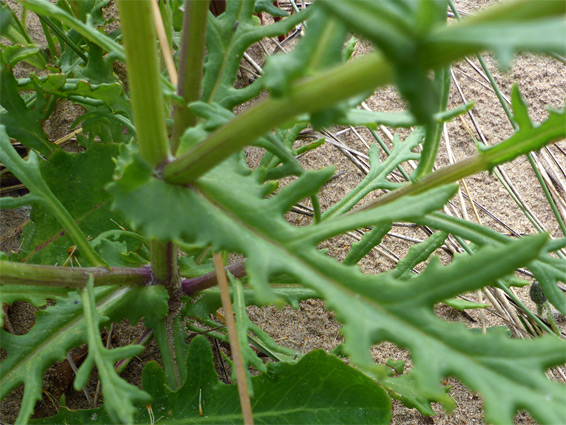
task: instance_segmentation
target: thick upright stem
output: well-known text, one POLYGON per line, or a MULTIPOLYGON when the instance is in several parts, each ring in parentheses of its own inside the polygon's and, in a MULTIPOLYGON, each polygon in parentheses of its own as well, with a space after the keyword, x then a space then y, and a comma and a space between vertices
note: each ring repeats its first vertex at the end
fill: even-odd
MULTIPOLYGON (((119 0, 119 5, 121 24, 126 54, 130 94, 140 153, 144 159, 154 166, 162 163, 169 157, 169 144, 167 136, 165 117, 165 111, 160 81, 160 71, 156 43, 153 12, 150 0, 137 1, 119 0)), ((171 295, 178 284, 178 278, 176 256, 176 249, 172 243, 152 241, 151 250, 152 270, 158 283, 165 285, 171 295)))
POLYGON ((179 286, 179 277, 177 263, 177 250, 174 244, 169 242, 165 243, 153 240, 151 242, 151 262, 155 280, 156 282, 165 286, 170 294, 179 286))
POLYGON ((189 108, 188 104, 200 99, 206 36, 207 19, 209 7, 209 0, 186 0, 185 7, 179 65, 179 78, 177 92, 183 99, 183 104, 174 108, 174 122, 172 142, 172 149, 173 155, 178 148, 181 136, 186 129, 196 124, 197 118, 189 108))
POLYGON ((167 159, 169 153, 163 99, 160 81, 160 73, 153 16, 150 0, 135 1, 119 0, 118 4, 120 12, 121 26, 125 47, 131 100, 140 154, 147 161, 155 166, 167 159))

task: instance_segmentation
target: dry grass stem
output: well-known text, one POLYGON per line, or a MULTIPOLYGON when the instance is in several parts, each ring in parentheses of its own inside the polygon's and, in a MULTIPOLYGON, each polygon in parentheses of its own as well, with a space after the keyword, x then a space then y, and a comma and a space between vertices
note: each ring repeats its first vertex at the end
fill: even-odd
POLYGON ((244 364, 239 343, 233 309, 232 307, 226 274, 221 253, 214 253, 213 260, 217 276, 217 280, 222 304, 225 314, 226 325, 230 342, 230 347, 236 375, 238 389, 244 424, 249 425, 253 425, 253 418, 244 364))

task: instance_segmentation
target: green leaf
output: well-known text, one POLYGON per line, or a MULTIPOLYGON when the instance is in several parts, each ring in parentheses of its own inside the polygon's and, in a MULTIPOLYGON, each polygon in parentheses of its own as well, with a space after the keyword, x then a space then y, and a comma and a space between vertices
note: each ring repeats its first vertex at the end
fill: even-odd
POLYGON ((23 79, 17 84, 20 90, 41 88, 45 94, 51 94, 61 98, 65 98, 77 103, 89 106, 105 106, 105 110, 115 113, 119 113, 127 117, 131 117, 131 109, 128 98, 124 93, 124 86, 120 81, 116 81, 95 83, 96 79, 76 78, 68 79, 64 73, 52 73, 41 79, 32 73, 28 79, 23 79))
MULTIPOLYGON (((558 249, 557 241, 549 241, 545 246, 541 255, 527 265, 541 285, 543 291, 549 300, 562 314, 566 314, 566 297, 558 287, 557 282, 566 280, 566 260, 549 256, 547 252, 558 249)), ((514 239, 501 234, 491 229, 477 224, 453 217, 433 213, 417 220, 418 224, 425 225, 430 227, 457 235, 480 246, 485 246, 490 245, 501 246, 509 243, 514 239)))
MULTIPOLYGON (((257 393, 263 395, 250 399, 255 422, 267 424, 281 423, 283 417, 288 423, 315 423, 328 424, 351 423, 388 424, 392 416, 391 403, 384 390, 372 380, 360 372, 321 350, 316 350, 306 355, 295 365, 280 363, 267 365, 268 372, 251 378, 257 393)), ((143 388, 152 395, 151 412, 144 405, 138 408, 134 423, 145 423, 160 418, 164 423, 183 424, 201 423, 206 424, 242 423, 236 384, 228 385, 220 383, 214 367, 212 351, 208 342, 203 336, 197 336, 191 342, 187 359, 188 377, 185 385, 176 392, 171 392, 165 385, 164 371, 154 362, 150 362, 143 371, 143 388), (199 405, 203 415, 199 416, 199 405)), ((35 423, 106 423, 109 419, 101 409, 72 412, 63 408, 57 416, 35 423)))
POLYGON ((528 115, 527 106, 521 96, 517 85, 514 85, 512 91, 512 107, 514 119, 520 127, 511 137, 502 142, 490 147, 480 147, 479 155, 483 157, 484 161, 489 165, 489 172, 496 166, 510 161, 519 156, 529 152, 538 150, 548 143, 549 140, 557 140, 566 137, 566 126, 564 126, 564 121, 566 117, 565 109, 559 110, 549 109, 549 115, 547 119, 539 125, 535 125, 530 119, 528 115))
MULTIPOLYGON (((392 127, 411 127, 417 125, 417 122, 411 113, 406 111, 396 112, 368 111, 359 109, 350 109, 344 118, 339 119, 337 123, 342 125, 365 126, 374 129, 380 124, 392 127)), ((470 110, 474 105, 473 101, 465 104, 453 109, 437 113, 433 117, 436 123, 440 123, 448 121, 470 110)))
POLYGON ((39 59, 43 59, 41 55, 41 50, 37 46, 25 44, 23 45, 0 46, 0 51, 2 51, 3 61, 11 68, 18 63, 22 61, 26 61, 32 63, 39 59))
MULTIPOLYGON (((90 238, 94 238, 104 231, 116 229, 123 219, 118 215, 109 211, 108 206, 110 198, 103 188, 106 182, 111 181, 114 167, 113 158, 118 152, 118 145, 94 143, 85 153, 76 153, 58 152, 51 156, 48 162, 42 162, 39 168, 44 182, 57 196, 58 200, 74 218, 84 233, 90 238), (69 182, 69 176, 74 177, 69 182)), ((49 212, 43 205, 38 205, 31 211, 31 221, 24 230, 21 256, 31 262, 43 264, 63 264, 70 257, 67 249, 73 245, 65 229, 49 212)))
POLYGON ((254 2, 242 0, 234 0, 227 3, 226 12, 216 18, 209 17, 207 32, 207 45, 208 53, 206 57, 204 77, 202 83, 203 89, 202 100, 208 103, 214 101, 226 107, 231 108, 259 94, 263 87, 262 77, 245 89, 235 89, 233 84, 236 80, 241 58, 248 47, 264 38, 285 34, 308 17, 311 12, 310 8, 299 13, 290 16, 270 25, 257 26, 254 21, 254 2))
MULTIPOLYGON (((135 129, 130 119, 118 113, 114 113, 108 112, 108 108, 104 107, 96 107, 76 119, 73 123, 72 127, 77 128, 82 121, 82 134, 77 135, 77 142, 88 148, 91 144, 96 142, 97 137, 101 143, 126 143, 130 141, 135 134, 135 129), (124 134, 124 127, 128 129, 128 134, 124 134), (85 139, 83 135, 88 135, 88 140, 85 139)), ((85 109, 91 109, 86 106, 85 109)))
POLYGON ((488 308, 490 304, 484 304, 467 301, 459 298, 450 298, 443 301, 443 303, 455 309, 462 311, 469 309, 488 308))
POLYGON ((110 241, 103 238, 95 249, 106 262, 110 267, 130 267, 134 268, 148 263, 150 259, 146 258, 150 256, 146 253, 145 258, 136 253, 131 251, 126 242, 114 241, 110 241))
MULTIPOLYGON (((154 179, 151 174, 151 170, 134 163, 127 167, 128 172, 145 176, 134 185, 121 181, 109 185, 108 190, 115 196, 114 207, 128 215, 132 225, 147 236, 163 240, 183 239, 187 242, 205 246, 213 236, 213 248, 217 249, 219 241, 227 250, 248 253, 252 251, 261 254, 251 262, 261 261, 262 252, 270 252, 267 248, 271 243, 271 238, 257 237, 257 231, 280 234, 281 242, 293 251, 302 244, 307 247, 312 243, 319 242, 347 230, 383 221, 401 219, 418 215, 421 211, 439 208, 442 203, 453 194, 453 188, 439 190, 411 200, 405 200, 387 205, 382 209, 364 211, 342 218, 327 220, 324 226, 310 226, 299 232, 284 222, 280 215, 296 202, 321 186, 331 175, 333 171, 325 170, 304 173, 293 187, 289 186, 272 198, 262 200, 266 187, 258 185, 253 177, 240 174, 247 173, 244 169, 239 170, 240 164, 233 158, 200 180, 198 187, 201 194, 154 179), (227 213, 228 209, 238 211, 249 230, 233 220, 232 213, 227 213), (254 205, 265 212, 266 220, 258 220, 250 205, 254 205), (164 218, 170 216, 184 216, 185 220, 154 219, 159 216, 164 218), (256 241, 255 246, 251 243, 242 248, 242 238, 256 241), (144 199, 155 199, 154 203, 148 206, 144 199), (204 220, 211 224, 205 228, 199 225, 204 220), (209 197, 215 198, 213 205, 208 201, 209 197), (143 180, 148 182, 140 187, 143 180), (169 225, 175 221, 177 226, 169 225), (237 171, 230 171, 234 166, 237 171), (402 202, 406 207, 400 208, 402 202)), ((266 296, 272 292, 268 289, 259 285, 258 289, 266 296)), ((258 270, 264 281, 266 269, 262 266, 258 270)), ((287 253, 276 254, 288 257, 287 253)), ((269 256, 276 255, 274 250, 269 256)), ((251 277, 252 286, 255 279, 251 277)))
POLYGON ((443 245, 448 235, 443 232, 438 232, 433 234, 424 242, 411 246, 407 255, 407 256, 400 260, 395 268, 391 273, 397 278, 402 280, 410 278, 414 275, 412 271, 415 266, 425 261, 439 248, 443 245))
POLYGON ((380 244, 383 238, 391 229, 391 224, 383 224, 373 228, 373 229, 363 235, 360 241, 353 243, 351 249, 343 262, 344 265, 351 265, 356 264, 376 246, 380 244))
POLYGON ((28 147, 36 150, 46 156, 54 149, 54 145, 48 142, 46 136, 40 123, 44 117, 39 104, 33 109, 29 109, 24 101, 20 96, 18 91, 17 82, 7 64, 2 61, 0 71, 0 92, 3 94, 0 97, 0 105, 6 110, 0 114, 2 123, 9 135, 28 147))
POLYGON ((418 386, 410 373, 398 376, 381 378, 380 382, 387 390, 391 397, 400 401, 407 407, 416 409, 425 416, 431 416, 436 414, 429 403, 440 401, 447 410, 455 404, 453 400, 448 395, 444 394, 440 397, 435 398, 431 398, 418 391, 418 386))
POLYGON ((419 159, 420 155, 411 151, 422 141, 424 134, 424 130, 417 127, 403 143, 396 134, 393 141, 393 150, 386 160, 381 162, 379 158, 379 146, 376 144, 372 145, 368 153, 370 162, 370 169, 368 173, 360 183, 337 203, 328 209, 322 216, 323 220, 347 212, 371 192, 380 189, 392 190, 397 188, 400 184, 390 182, 387 178, 391 172, 404 162, 411 160, 419 159))
POLYGON ((74 386, 76 390, 84 389, 92 369, 95 364, 102 384, 102 391, 105 401, 104 406, 113 422, 131 423, 133 418, 135 401, 147 402, 152 399, 147 393, 128 383, 115 372, 114 365, 117 361, 140 354, 145 348, 140 345, 131 345, 110 350, 106 349, 100 340, 99 329, 101 322, 107 322, 108 318, 97 314, 96 307, 92 274, 86 288, 82 290, 81 298, 83 303, 84 317, 88 339, 88 355, 77 372, 74 386))
MULTIPOLYGON (((3 285, 0 285, 0 305, 6 304, 10 305, 17 301, 24 301, 36 307, 41 307, 46 305, 48 299, 64 296, 73 289, 42 286, 3 285)), ((0 309, 0 327, 3 327, 3 319, 5 314, 4 309, 0 309)))
MULTIPOLYGON (((47 175, 45 179, 41 173, 39 159, 35 152, 30 152, 28 161, 24 161, 19 155, 11 144, 4 127, 0 125, 0 160, 29 190, 33 197, 28 199, 33 200, 37 207, 34 211, 42 207, 42 211, 45 216, 57 223, 58 230, 51 236, 59 236, 62 230, 66 231, 78 247, 87 262, 93 265, 103 265, 104 261, 90 246, 84 234, 73 217, 61 202, 54 194, 46 180, 54 177, 54 175, 47 175)), ((83 197, 88 196, 81 179, 74 179, 74 187, 79 186, 83 197)), ((56 179, 53 186, 55 191, 60 182, 67 179, 69 175, 56 179)), ((59 151, 53 156, 62 155, 71 155, 59 151)), ((80 202, 80 196, 70 202, 80 202)), ((91 169, 102 165, 95 164, 91 169)), ((65 170, 57 170, 60 172, 65 170)), ((96 186, 92 190, 96 190, 96 186)))
MULTIPOLYGON (((24 384, 26 389, 16 423, 26 423, 33 412, 35 402, 41 398, 43 374, 53 363, 64 359, 68 350, 87 342, 87 330, 81 298, 77 291, 71 291, 66 297, 54 296, 55 304, 37 312, 35 325, 25 335, 13 335, 0 328, 0 347, 7 352, 6 358, 0 362, 0 399, 4 398, 13 389, 20 384, 24 384)), ((141 317, 164 316, 168 310, 166 290, 162 286, 138 287, 122 287, 110 286, 95 289, 96 311, 114 322, 126 318, 134 325, 141 317), (148 304, 153 307, 148 311, 148 304)))
MULTIPOLYGON (((390 274, 366 277, 353 268, 340 265, 336 261, 316 252, 314 247, 318 242, 355 228, 400 220, 412 220, 440 207, 454 192, 454 188, 443 188, 391 202, 380 207, 332 218, 315 225, 293 228, 284 221, 282 215, 290 205, 318 188, 331 175, 324 171, 308 172, 279 194, 269 199, 264 199, 265 189, 233 157, 197 181, 192 189, 173 186, 153 178, 150 170, 144 171, 145 184, 141 186, 118 181, 108 187, 115 197, 114 206, 130 217, 133 225, 147 235, 167 240, 181 239, 189 243, 242 253, 247 257, 246 266, 250 282, 261 302, 278 300, 267 284, 270 276, 283 271, 321 294, 344 326, 347 350, 355 364, 371 367, 368 347, 383 340, 389 340, 410 349, 415 364, 414 375, 421 390, 433 397, 439 394, 436 384, 444 376, 453 374, 486 397, 485 403, 488 420, 504 424, 518 407, 529 409, 537 419, 560 420, 564 394, 560 385, 549 382, 543 374, 546 367, 566 361, 563 343, 551 337, 533 341, 513 341, 497 336, 472 336, 461 326, 445 323, 433 315, 433 305, 453 296, 488 285, 539 257, 547 237, 539 236, 499 246, 485 248, 452 266, 442 267, 434 260, 421 275, 405 282, 397 280, 390 274), (154 199, 150 207, 145 199, 154 199), (198 223, 208 222, 206 229, 198 223), (547 400, 540 393, 551 395, 547 400), (263 211, 259 219, 256 211, 263 211)), ((127 167, 141 171, 142 167, 131 162, 127 167)))
MULTIPOLYGON (((459 25, 453 25, 441 28, 431 34, 423 44, 423 49, 429 55, 443 56, 450 55, 466 55, 470 52, 474 52, 488 49, 494 52, 503 68, 508 68, 515 53, 524 50, 543 53, 554 52, 564 55, 566 51, 564 40, 566 33, 566 26, 563 17, 549 17, 530 21, 506 20, 502 21, 498 20, 479 22, 469 26, 465 21, 459 25)), ((539 5, 542 10, 553 2, 541 1, 539 5)))

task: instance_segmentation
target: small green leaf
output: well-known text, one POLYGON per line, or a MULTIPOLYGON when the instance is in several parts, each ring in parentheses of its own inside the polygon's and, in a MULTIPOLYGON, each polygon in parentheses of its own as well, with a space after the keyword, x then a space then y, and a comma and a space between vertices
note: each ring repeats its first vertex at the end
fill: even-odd
MULTIPOLYGON (((36 105, 35 109, 29 109, 24 101, 20 96, 18 91, 17 82, 7 64, 2 62, 0 65, 0 92, 3 94, 0 97, 0 105, 6 110, 0 114, 2 123, 9 135, 28 147, 36 150, 47 157, 56 147, 48 141, 40 123, 44 118, 40 106, 36 105)), ((41 92, 37 95, 41 98, 41 92)))
POLYGON ((215 18, 209 17, 207 32, 207 46, 208 52, 205 63, 205 71, 202 83, 203 89, 202 100, 208 103, 216 102, 226 107, 231 108, 259 94, 263 87, 263 78, 260 78, 245 89, 234 89, 241 58, 248 47, 266 37, 273 37, 287 33, 307 18, 311 13, 310 7, 300 13, 294 14, 270 25, 257 26, 253 14, 255 9, 254 3, 243 0, 234 0, 227 3, 226 11, 219 17, 215 18))
POLYGON ((443 303, 451 307, 460 311, 465 311, 463 310, 471 309, 488 308, 490 304, 484 304, 467 301, 459 298, 450 298, 443 301, 443 303))
POLYGON ((414 160, 419 158, 420 155, 411 151, 421 142, 425 131, 421 128, 417 128, 409 135, 405 141, 401 141, 398 135, 395 135, 393 142, 394 147, 392 152, 385 161, 381 162, 379 156, 379 146, 375 144, 371 146, 369 151, 370 169, 368 173, 358 185, 338 202, 326 210, 322 217, 323 220, 347 212, 357 204, 372 191, 379 189, 393 190, 399 186, 399 184, 392 183, 387 178, 391 172, 401 164, 409 160, 414 160))
MULTIPOLYGON (((566 297, 557 285, 557 281, 566 281, 566 260, 548 255, 549 252, 560 248, 564 240, 552 240, 547 242, 541 254, 528 264, 528 268, 532 271, 548 299, 562 314, 566 314, 566 297)), ((499 246, 507 244, 514 239, 486 227, 457 218, 433 213, 417 220, 417 223, 457 235, 480 246, 492 245, 499 246)), ((520 285, 525 282, 504 277, 503 281, 512 284, 516 283, 520 285)))
MULTIPOLYGON (((24 384, 26 389, 16 423, 26 423, 33 412, 36 401, 41 398, 43 374, 53 363, 64 359, 69 350, 87 342, 87 333, 82 301, 77 291, 71 291, 65 296, 52 296, 56 303, 36 313, 36 322, 29 332, 23 335, 13 335, 0 328, 0 348, 7 351, 7 356, 0 363, 0 399, 4 398, 13 389, 20 384, 24 384)), ((109 286, 95 289, 94 293, 97 312, 115 322, 125 318, 134 324, 143 316, 151 319, 154 315, 162 317, 168 310, 166 290, 162 286, 139 287, 123 287, 109 286)))
POLYGON ((96 365, 102 385, 102 391, 105 401, 104 406, 113 422, 131 423, 135 412, 134 401, 148 402, 152 399, 147 393, 128 383, 115 372, 114 365, 117 361, 140 354, 144 350, 143 346, 131 345, 110 350, 106 349, 100 339, 99 328, 102 321, 108 321, 105 317, 99 315, 96 310, 93 279, 92 274, 86 287, 81 294, 88 338, 88 355, 77 372, 74 386, 76 390, 82 390, 87 383, 92 368, 96 365))
MULTIPOLYGON (((397 128, 401 127, 406 128, 417 125, 417 122, 412 114, 408 111, 396 112, 368 111, 359 109, 349 109, 345 116, 338 119, 337 124, 343 125, 362 126, 366 126, 372 129, 376 129, 378 125, 384 125, 397 128)), ((445 118, 452 118, 455 114, 448 117, 448 113, 453 111, 448 111, 442 114, 437 114, 434 116, 435 120, 441 121, 445 121, 445 118)), ((458 108, 458 113, 463 113, 466 109, 471 108, 472 104, 466 104, 467 108, 458 108)))
POLYGON ((400 260, 395 268, 391 273, 397 278, 402 280, 407 279, 413 276, 412 270, 417 265, 425 261, 439 248, 443 245, 448 235, 446 232, 437 232, 433 234, 424 242, 411 246, 406 257, 400 260))
POLYGON ((380 244, 383 238, 391 229, 391 224, 383 224, 374 227, 373 229, 365 233, 361 240, 353 244, 347 256, 343 262, 344 265, 351 265, 356 264, 376 246, 380 244))
POLYGON ((386 389, 391 397, 402 402, 407 407, 416 409, 425 416, 433 416, 435 413, 430 404, 432 402, 441 402, 445 410, 450 411, 455 407, 455 402, 448 394, 439 394, 436 398, 432 397, 428 397, 420 391, 411 373, 393 377, 385 377, 379 381, 386 389))

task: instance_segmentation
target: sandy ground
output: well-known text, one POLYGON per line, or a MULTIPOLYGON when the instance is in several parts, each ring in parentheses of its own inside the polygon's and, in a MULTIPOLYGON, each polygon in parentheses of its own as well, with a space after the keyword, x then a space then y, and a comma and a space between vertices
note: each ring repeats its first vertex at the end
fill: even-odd
MULTIPOLYGON (((342 341, 339 324, 320 300, 310 300, 302 303, 298 311, 289 307, 279 310, 274 307, 249 308, 249 316, 280 343, 307 352, 318 347, 329 351, 342 341)), ((561 108, 566 97, 566 67, 556 60, 533 55, 525 55, 516 59, 510 71, 504 74, 499 72, 496 62, 487 54, 485 59, 503 93, 509 97, 512 84, 517 83, 530 106, 531 118, 538 123, 546 118, 548 107, 561 108)), ((472 78, 480 79, 471 66, 463 61, 454 66, 456 78, 467 101, 475 101, 473 113, 477 122, 489 145, 503 140, 512 134, 512 130, 495 95, 472 78)), ((395 401, 393 424, 482 424, 483 420, 481 399, 455 380, 450 378, 447 382, 452 385, 451 394, 457 402, 457 408, 448 416, 436 405, 437 416, 427 418, 395 401)), ((522 214, 495 177, 483 173, 466 180, 472 197, 520 234, 535 233, 534 228, 522 214)), ((339 176, 324 187, 321 197, 321 205, 324 210, 339 200, 363 178, 363 174, 342 154, 333 146, 327 145, 300 158, 306 168, 319 168, 335 164, 339 176)), ((518 191, 549 233, 556 237, 561 236, 559 229, 528 162, 523 157, 503 167, 518 191)), ((475 128, 467 115, 463 121, 456 120, 447 125, 453 155, 457 161, 475 153, 475 142, 467 128, 475 128)), ((70 389, 71 374, 61 365, 49 372, 45 385, 55 398, 65 389, 69 408, 85 406, 84 395, 70 389)), ((17 249, 19 237, 27 216, 25 211, 2 211, 2 227, 0 237, 0 248, 7 252, 17 249)), ((55 116, 45 124, 46 133, 54 140, 66 134, 78 111, 66 104, 61 104, 55 116)), ((366 103, 374 110, 400 110, 405 106, 394 88, 384 88, 376 92, 366 103)), ((374 251, 360 263, 364 273, 379 273, 394 268, 395 262, 387 253, 374 251)), ((25 333, 33 323, 33 309, 22 303, 16 303, 11 311, 16 333, 25 333)), ((158 348, 152 342, 138 361, 133 361, 124 375, 137 384, 145 361, 158 357, 158 348)), ((375 360, 382 363, 389 358, 410 360, 407 353, 388 343, 383 343, 371 350, 375 360)), ((323 246, 340 261, 344 258, 354 240, 346 235, 326 242, 323 246)), ((477 311, 465 316, 445 306, 437 308, 438 315, 449 320, 464 321, 469 327, 479 327, 479 317, 477 311)), ((141 326, 133 328, 123 324, 114 330, 113 346, 123 345, 141 333, 141 326)), ((0 408, 0 423, 11 423, 21 389, 2 402, 0 408)), ((409 250, 410 242, 393 237, 385 237, 384 247, 401 258, 409 250)), ((461 12, 472 13, 495 2, 491 0, 460 0, 455 3, 461 12)), ((343 144, 362 152, 367 152, 367 148, 352 131, 336 136, 343 144)), ((395 227, 395 233, 422 239, 425 235, 422 231, 413 228, 395 227)), ((558 149, 566 150, 566 141, 550 148, 563 167, 566 163, 564 154, 558 149)), ((480 210, 480 218, 484 224, 503 232, 508 231, 480 210)), ((42 415, 53 414, 54 406, 47 402, 38 403, 37 414, 42 415)), ((453 84, 449 106, 457 106, 463 102, 453 84)), ((289 214, 289 220, 300 225, 306 224, 310 218, 296 214, 289 214)), ((502 324, 498 317, 488 312, 485 317, 489 326, 502 324)), ((446 145, 442 144, 438 167, 447 164, 446 145)), ((527 414, 520 414, 515 419, 515 423, 535 423, 527 414)), ((520 297, 530 308, 534 308, 524 290, 519 292, 520 297)), ((361 137, 368 143, 373 142, 370 134, 360 130, 361 137)), ((467 213, 472 221, 478 221, 467 202, 467 213)), ((254 161, 255 150, 249 150, 250 163, 254 161)), ((454 202, 456 213, 462 215, 459 205, 454 202)), ((387 141, 387 134, 380 130, 380 136, 387 141)), ((270 52, 273 48, 271 43, 264 42, 270 52)), ((365 46, 361 45, 357 54, 363 52, 365 46)), ((89 389, 94 392, 95 379, 89 389)), ((403 137, 408 133, 402 130, 399 134, 403 137)), ((252 54, 257 53, 258 48, 250 50, 252 54)), ((244 72, 243 78, 252 77, 244 72)), ((340 129, 330 129, 333 134, 340 129)), ((477 59, 471 61, 478 66, 477 59)))

